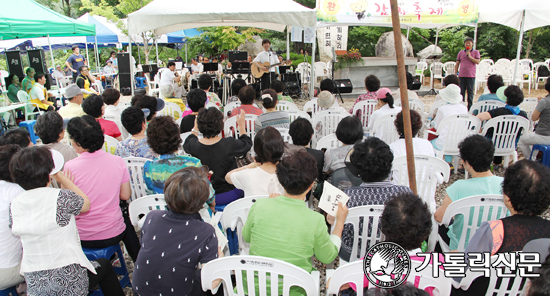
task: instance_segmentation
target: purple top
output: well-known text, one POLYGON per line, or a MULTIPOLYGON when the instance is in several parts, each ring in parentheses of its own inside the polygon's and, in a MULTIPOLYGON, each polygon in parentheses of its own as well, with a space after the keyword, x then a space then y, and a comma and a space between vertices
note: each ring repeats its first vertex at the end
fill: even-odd
MULTIPOLYGON (((457 61, 460 61, 460 66, 459 73, 459 77, 462 77, 475 78, 476 70, 476 64, 469 59, 466 53, 466 50, 462 50, 458 53, 457 57, 457 61)), ((478 59, 480 59, 480 55, 479 51, 475 50, 472 50, 470 54, 473 58, 478 59)))

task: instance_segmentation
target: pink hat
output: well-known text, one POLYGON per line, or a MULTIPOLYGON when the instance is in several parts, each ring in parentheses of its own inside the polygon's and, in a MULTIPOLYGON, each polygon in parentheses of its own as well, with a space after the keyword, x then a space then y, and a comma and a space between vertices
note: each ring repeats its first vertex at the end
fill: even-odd
POLYGON ((380 88, 377 92, 377 98, 380 99, 386 98, 386 94, 389 93, 391 94, 391 90, 388 88, 380 88))

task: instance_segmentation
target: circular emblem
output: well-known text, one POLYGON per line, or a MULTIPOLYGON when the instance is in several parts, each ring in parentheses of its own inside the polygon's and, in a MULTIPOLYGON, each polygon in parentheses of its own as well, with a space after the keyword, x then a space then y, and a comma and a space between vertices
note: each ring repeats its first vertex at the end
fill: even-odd
POLYGON ((397 244, 390 242, 379 242, 370 248, 364 257, 363 264, 364 272, 370 283, 381 288, 393 288, 398 286, 405 282, 411 271, 411 260, 407 251, 397 244))

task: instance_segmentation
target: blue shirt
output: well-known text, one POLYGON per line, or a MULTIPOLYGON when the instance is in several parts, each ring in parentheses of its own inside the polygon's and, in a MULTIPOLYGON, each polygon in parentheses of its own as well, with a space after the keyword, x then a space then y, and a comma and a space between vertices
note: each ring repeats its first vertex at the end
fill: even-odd
POLYGON ((479 97, 478 102, 483 101, 494 100, 502 102, 498 97, 496 94, 490 93, 488 94, 484 94, 479 97))
POLYGON ((66 60, 71 64, 72 69, 76 70, 78 72, 74 73, 73 71, 73 76, 77 76, 80 75, 80 71, 79 68, 84 65, 84 63, 86 60, 84 56, 80 54, 79 55, 73 54, 66 60))
POLYGON ((144 165, 143 176, 148 190, 152 191, 156 194, 164 194, 164 183, 174 172, 187 167, 202 167, 201 161, 195 157, 172 154, 165 154, 151 161, 147 161, 144 165))

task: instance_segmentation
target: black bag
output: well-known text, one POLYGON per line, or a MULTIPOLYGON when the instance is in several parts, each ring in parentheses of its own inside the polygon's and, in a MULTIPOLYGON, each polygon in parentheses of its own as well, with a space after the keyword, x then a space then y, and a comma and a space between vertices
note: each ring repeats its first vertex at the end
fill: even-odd
POLYGON ((127 96, 131 95, 131 88, 129 87, 122 87, 120 92, 123 96, 127 96))
POLYGON ((538 71, 537 73, 538 77, 549 77, 550 75, 550 71, 548 67, 544 65, 540 65, 542 66, 539 66, 538 71))

